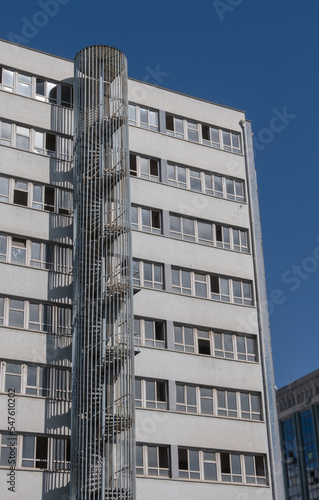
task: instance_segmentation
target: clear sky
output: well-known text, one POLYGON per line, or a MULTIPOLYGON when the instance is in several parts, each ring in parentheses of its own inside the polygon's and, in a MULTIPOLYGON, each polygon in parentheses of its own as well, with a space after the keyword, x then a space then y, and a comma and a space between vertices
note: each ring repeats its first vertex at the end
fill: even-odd
POLYGON ((246 111, 248 119, 252 120, 256 143, 256 158, 268 295, 270 299, 270 314, 276 385, 280 387, 318 367, 319 293, 318 155, 319 111, 318 99, 319 69, 318 45, 319 39, 319 4, 317 0, 266 0, 200 0, 196 2, 188 0, 118 0, 113 2, 99 0, 16 0, 2 4, 0 23, 0 38, 63 57, 73 59, 78 50, 88 45, 103 44, 115 46, 125 53, 129 62, 129 76, 198 97, 246 111))

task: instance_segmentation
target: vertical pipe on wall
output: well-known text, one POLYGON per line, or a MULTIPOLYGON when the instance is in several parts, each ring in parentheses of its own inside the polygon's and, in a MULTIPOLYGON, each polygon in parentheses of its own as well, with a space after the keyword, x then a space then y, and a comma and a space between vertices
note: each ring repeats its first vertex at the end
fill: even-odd
POLYGON ((74 250, 73 371, 72 422, 71 498, 75 500, 92 500, 135 499, 134 477, 133 402, 133 375, 132 280, 128 149, 127 90, 127 65, 125 56, 116 49, 104 46, 94 46, 80 50, 75 59, 74 105, 75 121, 74 156, 74 201, 75 219, 74 250))

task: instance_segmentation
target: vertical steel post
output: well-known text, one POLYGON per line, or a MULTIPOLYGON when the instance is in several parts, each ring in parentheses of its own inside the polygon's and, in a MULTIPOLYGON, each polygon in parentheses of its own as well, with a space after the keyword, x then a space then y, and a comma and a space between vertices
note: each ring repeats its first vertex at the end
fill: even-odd
POLYGON ((72 423, 71 497, 75 500, 92 500, 135 499, 134 477, 133 402, 133 371, 132 282, 128 143, 127 65, 125 56, 119 50, 105 46, 93 46, 82 50, 75 56, 74 101, 75 125, 74 157, 74 251, 73 368, 72 423))

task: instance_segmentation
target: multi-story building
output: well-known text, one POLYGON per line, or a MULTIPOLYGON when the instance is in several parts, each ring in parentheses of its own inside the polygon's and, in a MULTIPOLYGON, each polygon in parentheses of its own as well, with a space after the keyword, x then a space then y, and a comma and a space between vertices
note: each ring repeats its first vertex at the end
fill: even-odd
POLYGON ((319 499, 319 426, 319 369, 281 388, 277 392, 277 406, 280 423, 281 444, 284 467, 284 476, 287 500, 314 500, 319 499))
POLYGON ((0 256, 1 278, 0 469, 1 498, 11 498, 10 479, 19 499, 68 499, 71 467, 71 499, 125 499, 200 498, 280 500, 284 499, 276 411, 257 191, 250 123, 243 112, 126 78, 125 59, 115 48, 95 47, 81 51, 74 62, 1 41, 0 136, 0 256), (71 391, 72 345, 72 296, 74 300, 73 341, 73 387, 71 391), (133 357, 132 302, 133 291, 135 352, 133 357), (72 269, 73 233, 75 245, 74 276, 72 269), (74 412, 71 427, 71 392, 74 412), (10 471, 10 456, 16 465, 10 471), (73 169, 73 129, 75 134, 73 169))

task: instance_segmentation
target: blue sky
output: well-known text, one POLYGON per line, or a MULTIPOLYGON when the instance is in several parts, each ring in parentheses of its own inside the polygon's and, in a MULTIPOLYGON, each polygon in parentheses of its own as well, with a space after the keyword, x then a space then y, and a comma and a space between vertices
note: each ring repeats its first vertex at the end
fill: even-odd
POLYGON ((318 44, 319 5, 318 1, 276 0, 201 0, 194 2, 187 0, 163 0, 159 2, 146 0, 91 1, 75 0, 18 0, 3 4, 0 22, 0 38, 17 42, 39 50, 72 59, 78 50, 92 44, 114 45, 125 53, 129 62, 129 76, 175 90, 246 111, 248 119, 252 120, 257 146, 256 164, 263 235, 268 295, 271 299, 270 314, 276 385, 280 387, 318 367, 319 289, 318 159, 317 149, 319 122, 318 96, 319 80, 318 44), (280 113, 284 115, 282 128, 273 118, 280 113))

